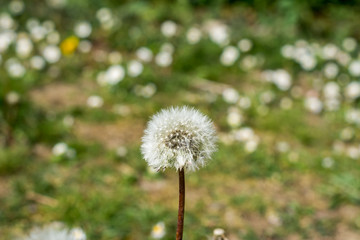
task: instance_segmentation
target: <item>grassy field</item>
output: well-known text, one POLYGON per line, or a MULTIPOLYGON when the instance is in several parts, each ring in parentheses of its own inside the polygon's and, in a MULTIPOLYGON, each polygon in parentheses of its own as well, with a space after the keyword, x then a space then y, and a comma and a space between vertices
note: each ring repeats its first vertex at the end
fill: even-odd
POLYGON ((179 1, 175 3, 168 1, 151 2, 143 1, 67 1, 63 0, 31 1, 12 0, 0 5, 0 239, 24 239, 34 227, 45 226, 54 222, 61 222, 69 228, 80 227, 89 239, 113 240, 118 239, 174 239, 176 230, 178 191, 177 173, 172 169, 156 173, 148 167, 140 152, 141 138, 149 117, 164 107, 187 105, 195 107, 214 121, 219 141, 217 151, 207 166, 194 173, 186 174, 186 203, 184 239, 211 239, 214 228, 223 228, 230 240, 289 239, 360 240, 360 56, 359 5, 356 1, 328 3, 324 1, 179 1), (153 235, 159 223, 164 229, 161 237, 153 235))

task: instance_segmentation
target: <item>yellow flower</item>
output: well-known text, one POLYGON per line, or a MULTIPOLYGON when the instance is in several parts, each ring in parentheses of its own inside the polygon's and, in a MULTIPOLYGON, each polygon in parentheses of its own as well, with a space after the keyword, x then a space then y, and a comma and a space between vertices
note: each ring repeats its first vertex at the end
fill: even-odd
POLYGON ((60 47, 61 50, 64 55, 70 55, 75 51, 78 46, 79 43, 79 39, 75 36, 72 36, 68 37, 61 42, 60 47))

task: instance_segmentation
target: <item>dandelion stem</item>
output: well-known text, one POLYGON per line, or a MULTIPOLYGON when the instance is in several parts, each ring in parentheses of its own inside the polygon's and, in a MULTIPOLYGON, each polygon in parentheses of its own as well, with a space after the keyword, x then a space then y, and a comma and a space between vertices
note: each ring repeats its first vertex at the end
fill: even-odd
POLYGON ((182 170, 179 170, 179 199, 178 218, 177 229, 176 236, 176 240, 182 240, 183 234, 184 215, 185 201, 185 182, 184 169, 180 169, 182 170))

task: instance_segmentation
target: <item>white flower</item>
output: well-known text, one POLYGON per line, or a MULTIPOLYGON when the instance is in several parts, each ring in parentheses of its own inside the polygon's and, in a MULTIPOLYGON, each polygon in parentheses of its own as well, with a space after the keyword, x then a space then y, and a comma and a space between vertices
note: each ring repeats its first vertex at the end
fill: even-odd
POLYGON ((325 45, 322 50, 322 55, 323 59, 330 60, 330 59, 334 59, 339 49, 338 48, 336 45, 330 43, 326 45, 325 45))
POLYGON ((288 58, 289 59, 293 58, 294 52, 295 50, 293 46, 291 45, 287 45, 289 44, 282 46, 281 50, 281 54, 284 58, 288 58))
POLYGON ((90 96, 87 100, 87 105, 92 108, 98 108, 102 106, 104 102, 102 98, 100 96, 94 95, 92 96, 90 96))
POLYGON ((29 235, 24 238, 20 239, 23 240, 86 240, 86 235, 84 231, 82 229, 78 228, 70 229, 70 230, 65 227, 62 223, 55 222, 50 224, 49 224, 41 228, 34 228, 34 229, 30 231, 29 235))
POLYGON ((223 98, 225 102, 230 103, 236 103, 239 99, 239 95, 237 91, 233 88, 226 88, 222 93, 223 98))
POLYGON ((8 93, 7 93, 5 98, 7 103, 10 105, 13 105, 19 102, 20 98, 20 95, 16 92, 12 91, 8 93))
POLYGON ((68 150, 69 149, 67 144, 63 142, 62 142, 55 144, 53 148, 52 147, 52 151, 53 155, 58 156, 64 155, 68 150))
POLYGON ((160 52, 156 55, 155 60, 155 61, 158 66, 165 67, 169 66, 172 62, 173 58, 172 60, 172 55, 168 52, 160 52))
POLYGON ((143 64, 140 62, 135 60, 131 60, 133 61, 130 61, 127 67, 128 72, 129 76, 133 77, 137 77, 138 76, 142 73, 143 69, 143 64))
POLYGON ((79 42, 78 48, 80 52, 84 53, 88 53, 90 52, 92 47, 92 43, 89 41, 87 40, 83 40, 79 42))
POLYGON ((61 52, 59 48, 57 46, 53 45, 49 45, 45 47, 42 53, 46 61, 50 63, 54 63, 58 62, 61 56, 61 52))
POLYGON ((21 34, 18 39, 16 43, 16 51, 17 55, 21 58, 27 58, 30 54, 33 49, 33 45, 31 40, 27 36, 26 34, 21 34))
POLYGON ((250 51, 253 45, 252 41, 248 39, 243 39, 238 42, 238 47, 242 52, 246 52, 250 51))
POLYGON ((10 29, 14 27, 15 26, 15 22, 13 18, 7 13, 1 13, 0 16, 0 29, 10 29))
POLYGON ((89 37, 92 31, 92 27, 90 23, 86 21, 83 21, 76 24, 74 30, 75 34, 80 38, 85 38, 89 37))
POLYGON ((229 66, 233 65, 235 61, 239 58, 240 54, 239 50, 236 47, 232 46, 228 46, 226 47, 225 47, 220 57, 220 62, 225 66, 229 66))
POLYGON ((11 58, 6 61, 5 66, 9 75, 10 76, 14 78, 20 78, 24 76, 26 72, 26 69, 17 59, 11 58))
POLYGON ((169 54, 173 54, 174 50, 175 50, 174 46, 170 43, 165 43, 163 44, 162 44, 160 48, 160 52, 168 52, 169 54))
POLYGON ((0 32, 0 53, 5 52, 16 37, 15 33, 13 31, 9 30, 8 31, 4 31, 0 32))
POLYGON ((352 81, 346 86, 345 91, 345 95, 348 99, 353 100, 354 100, 359 97, 360 97, 360 82, 354 81, 352 81))
POLYGON ((285 70, 283 69, 279 69, 279 70, 267 72, 268 76, 266 74, 265 76, 267 80, 273 82, 280 90, 285 91, 290 89, 292 83, 292 79, 290 74, 285 70))
POLYGON ((339 71, 339 66, 338 68, 337 64, 333 63, 327 63, 324 67, 323 72, 324 70, 324 74, 327 78, 332 79, 336 77, 338 75, 339 71))
POLYGON ((229 30, 228 26, 216 20, 209 20, 209 21, 205 23, 205 28, 207 31, 211 40, 220 46, 224 46, 228 44, 229 42, 229 30))
POLYGON ((236 108, 230 108, 227 117, 227 123, 232 127, 238 127, 242 124, 243 120, 243 117, 240 111, 236 108))
POLYGON ((339 85, 335 82, 329 82, 327 83, 326 83, 323 89, 323 91, 324 97, 329 99, 338 98, 340 97, 340 89, 339 85))
POLYGON ((166 37, 171 37, 175 35, 176 33, 177 28, 177 24, 174 22, 169 20, 164 22, 161 25, 161 30, 162 34, 166 37))
POLYGON ((201 40, 202 34, 201 30, 196 27, 192 27, 187 31, 186 36, 188 43, 192 44, 196 44, 197 43, 201 40))
POLYGON ((357 42, 356 41, 354 38, 345 38, 342 43, 343 47, 347 52, 351 52, 355 50, 357 46, 357 42))
POLYGON ((165 229, 165 225, 164 222, 161 222, 157 223, 157 224, 153 226, 151 233, 151 237, 155 239, 160 239, 164 237, 166 233, 165 229))
POLYGON ((250 70, 254 68, 258 64, 258 60, 257 57, 250 55, 248 55, 244 57, 241 62, 240 65, 244 70, 250 70))
POLYGON ((113 65, 109 67, 105 73, 104 78, 105 76, 105 82, 110 85, 115 85, 121 81, 122 81, 125 76, 125 72, 124 68, 120 65, 113 65))
POLYGON ((9 5, 9 9, 11 12, 12 13, 16 15, 20 14, 24 9, 25 5, 23 1, 19 0, 15 0, 11 1, 9 5))
POLYGON ((47 36, 46 39, 47 43, 52 44, 50 45, 55 45, 59 43, 60 41, 60 34, 56 31, 52 31, 54 32, 50 32, 47 36))
POLYGON ((149 98, 153 96, 156 92, 156 85, 153 83, 149 83, 144 86, 140 85, 137 85, 134 87, 134 91, 137 96, 141 96, 147 98, 149 98))
POLYGON ((206 164, 206 160, 211 158, 211 154, 216 150, 216 139, 214 126, 209 118, 193 108, 184 106, 182 107, 172 107, 161 111, 152 117, 148 124, 142 139, 141 151, 148 164, 156 170, 165 169, 169 167, 179 170, 184 169, 188 171, 194 171, 206 164))
POLYGON ((311 112, 317 114, 321 112, 323 108, 323 105, 321 101, 316 97, 307 97, 305 100, 305 108, 311 112))
POLYGON ((80 228, 73 228, 70 232, 71 240, 86 240, 86 235, 84 231, 80 228))
POLYGON ((360 110, 356 109, 350 109, 346 112, 345 117, 345 118, 348 123, 352 123, 355 124, 360 125, 360 110))
POLYGON ((139 48, 136 52, 136 55, 139 59, 140 60, 144 62, 149 62, 151 61, 153 57, 153 53, 152 52, 149 48, 145 47, 143 47, 139 48))
POLYGON ((96 12, 96 16, 99 21, 100 21, 101 25, 102 28, 106 30, 110 30, 114 25, 115 24, 115 20, 111 11, 109 8, 101 8, 96 12))
POLYGON ((354 61, 350 64, 348 69, 350 74, 355 77, 356 77, 360 76, 360 60, 355 60, 357 61, 354 61))
POLYGON ((30 63, 31 67, 37 70, 40 70, 44 68, 46 63, 45 64, 45 60, 40 56, 33 56, 32 58, 31 56, 30 63))

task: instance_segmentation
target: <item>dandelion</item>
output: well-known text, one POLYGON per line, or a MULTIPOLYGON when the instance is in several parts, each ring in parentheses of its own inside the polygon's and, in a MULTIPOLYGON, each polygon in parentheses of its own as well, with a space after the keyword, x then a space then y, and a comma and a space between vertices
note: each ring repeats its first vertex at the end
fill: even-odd
POLYGON ((337 65, 334 63, 327 63, 324 68, 323 71, 324 71, 324 75, 328 78, 331 79, 335 78, 338 74, 339 73, 339 69, 337 65))
POLYGON ((239 100, 239 95, 237 91, 233 88, 226 88, 222 93, 223 98, 225 102, 234 104, 235 103, 239 100))
POLYGON ((286 70, 280 69, 278 70, 276 70, 272 75, 272 81, 280 90, 285 91, 289 89, 290 89, 292 82, 291 76, 286 70))
POLYGON ((355 77, 359 77, 360 75, 360 60, 355 60, 357 61, 354 61, 350 64, 348 69, 350 74, 355 77))
POLYGON ((161 30, 162 34, 166 37, 171 37, 175 35, 176 33, 177 28, 177 24, 174 22, 169 20, 164 22, 161 25, 161 30))
POLYGON ((61 57, 61 52, 59 48, 57 46, 53 45, 49 45, 45 47, 42 53, 43 56, 47 62, 51 63, 55 63, 59 61, 61 57))
POLYGON ((220 57, 220 61, 222 65, 226 66, 230 66, 234 64, 235 61, 239 58, 240 54, 239 50, 236 47, 232 46, 229 46, 225 47, 220 57))
POLYGON ((153 53, 152 52, 149 48, 145 47, 143 47, 139 48, 136 52, 136 55, 138 59, 144 62, 149 62, 151 61, 153 57, 153 53))
POLYGON ((246 52, 250 51, 253 45, 252 41, 249 39, 243 39, 238 42, 238 47, 242 52, 246 52))
POLYGON ((230 40, 229 39, 229 30, 228 26, 219 21, 215 20, 210 20, 205 23, 205 28, 209 35, 211 41, 212 41, 220 46, 224 46, 228 44, 230 40))
POLYGON ((243 117, 240 111, 236 108, 230 108, 227 117, 227 123, 232 127, 239 127, 243 122, 243 117))
POLYGON ((186 36, 188 43, 192 44, 196 44, 197 43, 201 40, 202 34, 201 30, 199 28, 195 27, 192 27, 187 31, 186 36))
POLYGON ((69 229, 64 226, 64 224, 57 222, 53 222, 41 228, 36 228, 32 229, 28 235, 20 240, 86 240, 87 238, 85 233, 81 228, 77 228, 69 229))
POLYGON ((25 7, 25 5, 23 1, 18 0, 14 0, 9 3, 9 9, 12 14, 17 15, 21 14, 23 11, 25 7))
POLYGON ((357 46, 356 40, 353 38, 345 38, 342 43, 343 48, 348 52, 351 52, 355 50, 357 46))
POLYGON ((77 37, 81 38, 85 38, 89 37, 92 31, 92 27, 90 23, 86 21, 84 21, 77 23, 75 26, 74 31, 77 37))
POLYGON ((52 31, 54 32, 50 32, 47 36, 46 39, 47 43, 48 43, 52 45, 57 45, 60 41, 60 34, 56 31, 52 31))
POLYGON ((69 149, 68 145, 66 143, 62 142, 55 144, 53 148, 52 147, 52 151, 53 155, 57 156, 61 156, 65 154, 69 149))
POLYGON ((26 72, 26 68, 16 59, 15 58, 11 58, 6 61, 5 66, 7 70, 10 77, 16 78, 20 78, 24 76, 26 72))
POLYGON ((124 68, 120 65, 113 65, 109 67, 105 73, 104 78, 105 76, 105 82, 110 85, 115 85, 121 81, 122 81, 125 76, 125 72, 124 68))
POLYGON ((213 238, 211 239, 216 240, 228 240, 228 238, 226 238, 225 234, 225 230, 221 228, 216 228, 215 230, 214 228, 213 234, 213 238))
POLYGON ((44 68, 46 64, 45 60, 40 56, 32 56, 30 60, 30 64, 33 69, 40 70, 44 68))
POLYGON ((25 34, 19 34, 19 37, 16 43, 16 51, 17 55, 21 58, 26 58, 30 55, 32 50, 33 50, 33 46, 32 42, 29 37, 25 34))
POLYGON ((179 200, 178 223, 176 238, 177 240, 182 239, 184 214, 185 192, 184 171, 194 171, 205 165, 216 148, 216 138, 214 126, 209 118, 193 108, 184 106, 182 107, 174 107, 167 109, 161 111, 152 117, 147 126, 142 139, 141 151, 144 158, 149 166, 157 170, 163 170, 167 168, 175 168, 179 173, 179 200))
POLYGON ((12 92, 7 93, 5 97, 6 101, 9 105, 14 105, 18 103, 20 99, 20 95, 16 92, 14 91, 10 91, 12 92))
POLYGON ((317 114, 318 114, 322 111, 323 107, 323 105, 319 98, 315 97, 316 96, 311 96, 306 98, 304 104, 306 109, 311 112, 317 114))
POLYGON ((90 96, 87 100, 87 105, 92 108, 99 108, 103 105, 104 101, 103 100, 100 96, 94 95, 92 96, 90 96))
POLYGON ((130 61, 127 67, 128 73, 128 75, 132 77, 136 77, 140 75, 142 73, 143 69, 144 68, 142 63, 138 61, 134 60, 130 61))
POLYGON ((155 60, 156 64, 161 67, 168 67, 172 62, 173 61, 171 53, 167 52, 161 52, 156 55, 155 60))
POLYGON ((354 81, 352 81, 346 86, 345 91, 345 95, 348 99, 353 100, 354 100, 360 97, 360 82, 354 81))
POLYGON ((64 55, 71 55, 77 48, 79 44, 79 39, 75 36, 71 36, 65 39, 61 42, 60 47, 61 50, 64 55))
POLYGON ((92 47, 92 43, 90 41, 86 40, 83 40, 79 42, 79 44, 78 48, 80 52, 84 53, 88 53, 90 52, 92 47))

